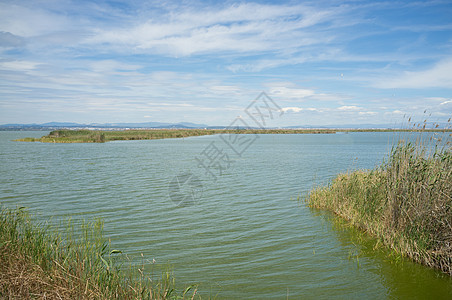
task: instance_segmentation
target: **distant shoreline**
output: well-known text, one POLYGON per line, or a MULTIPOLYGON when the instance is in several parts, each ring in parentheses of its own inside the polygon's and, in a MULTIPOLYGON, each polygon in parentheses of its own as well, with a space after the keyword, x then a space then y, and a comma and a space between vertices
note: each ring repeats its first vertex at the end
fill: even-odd
POLYGON ((102 143, 111 141, 130 140, 148 140, 155 139, 178 138, 182 138, 194 136, 201 136, 221 134, 307 134, 332 134, 337 132, 330 130, 310 130, 274 129, 270 130, 260 129, 236 129, 232 130, 216 129, 151 129, 147 130, 116 130, 112 131, 98 130, 56 130, 51 132, 47 135, 40 138, 21 138, 14 141, 35 142, 58 143, 102 143))
POLYGON ((333 134, 341 132, 345 133, 354 132, 452 132, 452 129, 150 129, 136 130, 132 129, 128 130, 88 130, 55 130, 40 138, 33 138, 29 137, 14 140, 14 141, 29 142, 60 143, 102 143, 111 141, 128 140, 144 140, 174 138, 181 138, 195 136, 200 136, 222 134, 333 134))

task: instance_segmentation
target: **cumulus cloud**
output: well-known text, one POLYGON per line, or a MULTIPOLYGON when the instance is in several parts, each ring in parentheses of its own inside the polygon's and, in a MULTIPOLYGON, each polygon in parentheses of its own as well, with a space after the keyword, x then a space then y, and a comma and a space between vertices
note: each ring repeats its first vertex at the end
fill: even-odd
POLYGON ((403 115, 407 113, 400 110, 395 110, 391 112, 394 114, 403 115))
POLYGON ((377 112, 367 111, 361 111, 357 113, 361 116, 373 116, 378 114, 377 112))
POLYGON ((281 109, 283 110, 281 111, 286 112, 290 112, 297 113, 302 111, 309 112, 318 112, 322 111, 316 108, 311 108, 293 107, 285 107, 281 109))
POLYGON ((295 113, 299 112, 303 110, 303 108, 297 107, 286 107, 282 108, 282 111, 285 112, 295 112, 295 113))
POLYGON ((363 108, 356 106, 352 105, 350 106, 342 106, 338 108, 336 108, 340 111, 358 111, 362 109, 363 108))

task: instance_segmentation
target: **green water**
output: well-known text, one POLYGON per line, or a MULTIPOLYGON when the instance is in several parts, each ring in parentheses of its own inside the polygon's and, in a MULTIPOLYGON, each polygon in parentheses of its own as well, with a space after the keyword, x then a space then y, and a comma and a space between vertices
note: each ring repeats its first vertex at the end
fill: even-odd
MULTIPOLYGON (((327 182, 340 172, 360 168, 371 168, 379 164, 387 154, 395 135, 391 133, 359 133, 324 135, 261 135, 239 156, 217 136, 196 137, 180 139, 111 142, 103 144, 54 144, 11 142, 14 138, 43 136, 46 132, 0 132, 0 202, 7 207, 25 206, 44 219, 51 217, 57 219, 72 216, 73 220, 101 217, 105 220, 105 232, 115 249, 120 249, 140 262, 142 253, 145 260, 156 260, 156 265, 147 265, 146 272, 157 275, 168 263, 173 269, 177 282, 185 284, 199 283, 199 292, 207 298, 218 294, 218 299, 272 299, 391 298, 448 299, 452 297, 452 279, 438 272, 400 258, 381 248, 376 248, 374 240, 347 226, 338 225, 338 221, 328 213, 311 210, 298 201, 296 197, 309 191, 313 186, 327 182), (197 189, 193 204, 178 206, 170 198, 170 183, 178 174, 193 173, 202 185, 202 195, 197 189), (212 166, 208 171, 216 176, 216 181, 198 162, 212 145, 228 156, 227 165, 212 166)), ((191 193, 190 186, 186 187, 180 193, 191 193)))

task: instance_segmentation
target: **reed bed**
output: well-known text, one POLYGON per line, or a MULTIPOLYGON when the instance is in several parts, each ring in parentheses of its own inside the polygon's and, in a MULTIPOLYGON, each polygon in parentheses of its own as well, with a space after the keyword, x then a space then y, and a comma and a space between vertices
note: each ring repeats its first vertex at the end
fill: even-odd
MULTIPOLYGON (((102 143, 110 141, 129 140, 143 140, 173 138, 183 138, 193 136, 198 136, 224 134, 333 134, 339 132, 391 132, 400 131, 411 132, 416 129, 349 129, 247 129, 242 128, 238 129, 148 129, 138 130, 134 129, 126 130, 54 130, 47 135, 40 138, 21 138, 14 141, 33 142, 58 143, 102 143)), ((438 129, 433 128, 431 129, 424 129, 424 131, 439 132, 438 129)), ((448 131, 452 132, 449 128, 448 131)))
POLYGON ((430 267, 436 268, 452 276, 452 166, 451 135, 446 130, 440 135, 424 137, 421 129, 415 142, 403 141, 398 142, 393 146, 388 158, 382 165, 372 170, 360 170, 338 175, 328 186, 314 188, 307 196, 305 200, 310 207, 330 210, 340 216, 373 235, 398 253, 408 257, 415 261, 430 267))
POLYGON ((68 222, 63 231, 51 227, 47 224, 33 222, 29 215, 23 208, 13 209, 2 208, 0 212, 0 298, 5 299, 138 299, 193 299, 198 296, 196 286, 188 286, 183 291, 177 292, 174 279, 170 271, 163 271, 160 279, 154 281, 144 273, 144 265, 138 266, 128 262, 120 251, 112 249, 109 244, 102 235, 103 224, 100 220, 81 224, 81 230, 74 230, 74 225, 68 222))
POLYGON ((193 136, 199 136, 221 134, 319 134, 323 133, 328 134, 335 133, 335 131, 326 129, 150 129, 148 130, 105 130, 101 131, 95 130, 56 130, 51 132, 47 135, 40 138, 28 138, 18 139, 15 141, 34 142, 59 143, 101 143, 110 141, 127 140, 147 140, 154 139, 177 138, 183 138, 193 136))

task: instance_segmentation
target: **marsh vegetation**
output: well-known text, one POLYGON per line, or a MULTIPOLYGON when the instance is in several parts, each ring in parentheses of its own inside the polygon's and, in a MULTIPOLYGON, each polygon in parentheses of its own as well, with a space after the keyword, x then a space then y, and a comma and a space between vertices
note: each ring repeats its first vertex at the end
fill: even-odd
POLYGON ((155 139, 178 138, 183 138, 193 136, 199 136, 221 134, 323 134, 335 133, 335 130, 323 129, 150 129, 148 130, 105 130, 101 131, 95 130, 56 130, 51 132, 47 135, 40 138, 28 138, 18 139, 15 141, 36 142, 59 143, 101 143, 110 141, 127 140, 148 140, 155 139))
POLYGON ((117 250, 111 248, 110 244, 103 236, 103 224, 101 220, 79 224, 80 228, 76 228, 69 220, 58 227, 43 223, 35 223, 24 208, 12 209, 2 208, 0 212, 0 298, 15 299, 28 299, 32 298, 45 299, 192 299, 196 297, 196 286, 188 286, 180 291, 176 290, 175 281, 170 270, 163 271, 160 278, 156 280, 144 272, 144 265, 136 265, 129 262, 128 257, 117 250))
POLYGON ((409 132, 422 130, 425 132, 439 132, 445 130, 435 129, 424 129, 414 128, 412 129, 398 130, 392 129, 155 129, 137 130, 133 129, 129 130, 53 130, 47 135, 40 138, 27 138, 17 139, 14 141, 33 142, 58 143, 102 143, 111 141, 130 140, 145 140, 175 138, 184 138, 194 136, 199 136, 223 134, 333 134, 339 132, 397 132, 409 132))
POLYGON ((452 165, 451 134, 444 132, 436 138, 432 136, 425 140, 420 134, 416 142, 400 141, 393 147, 386 162, 372 170, 360 170, 339 175, 327 186, 319 187, 311 191, 306 199, 309 206, 317 208, 330 210, 378 238, 386 245, 399 253, 427 266, 437 268, 452 276, 452 165))

